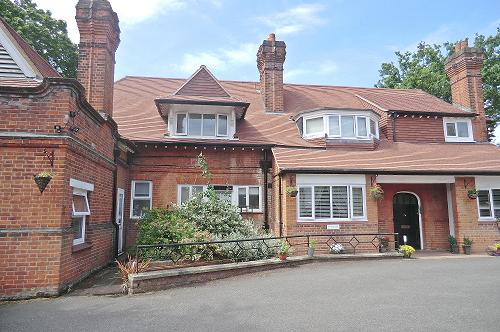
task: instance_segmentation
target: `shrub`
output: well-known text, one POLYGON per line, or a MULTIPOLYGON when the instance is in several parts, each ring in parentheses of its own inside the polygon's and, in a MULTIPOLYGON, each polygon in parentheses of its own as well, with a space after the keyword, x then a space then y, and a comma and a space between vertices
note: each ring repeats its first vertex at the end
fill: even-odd
POLYGON ((473 241, 471 241, 473 240, 467 237, 464 237, 463 241, 463 245, 466 246, 471 246, 473 241))
POLYGON ((415 251, 415 250, 412 246, 408 245, 401 245, 399 249, 402 253, 403 251, 404 257, 408 258, 412 257, 411 256, 415 251))
POLYGON ((175 210, 173 211, 163 208, 154 208, 146 212, 138 224, 138 233, 137 244, 157 244, 176 243, 184 241, 186 239, 193 239, 197 231, 195 225, 179 215, 175 210))

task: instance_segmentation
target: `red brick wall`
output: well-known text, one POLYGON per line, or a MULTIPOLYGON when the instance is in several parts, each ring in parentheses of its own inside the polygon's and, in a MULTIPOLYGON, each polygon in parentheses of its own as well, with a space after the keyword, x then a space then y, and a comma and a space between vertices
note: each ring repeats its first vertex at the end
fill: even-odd
POLYGON ((381 232, 386 232, 390 233, 394 232, 393 215, 393 198, 396 193, 404 191, 415 193, 419 197, 421 206, 422 229, 423 237, 424 249, 448 249, 449 224, 447 204, 446 184, 381 184, 384 191, 384 198, 378 202, 379 210, 379 228, 381 232))
MULTIPOLYGON (((126 193, 126 215, 130 216, 131 192, 130 183, 134 180, 148 180, 153 182, 153 207, 167 207, 173 203, 177 203, 178 185, 184 184, 191 185, 195 184, 206 185, 206 181, 201 175, 201 171, 197 164, 197 158, 201 151, 207 160, 212 177, 212 184, 217 185, 259 185, 262 189, 262 198, 265 187, 263 174, 259 162, 262 158, 262 149, 242 148, 219 148, 215 149, 212 147, 200 148, 177 146, 170 146, 148 145, 140 144, 137 152, 133 157, 130 167, 129 181, 126 193)), ((127 242, 130 246, 135 242, 136 224, 141 221, 131 220, 127 232, 127 242)), ((264 212, 260 213, 244 213, 243 217, 255 220, 257 226, 262 227, 264 223, 264 212)), ((264 201, 261 206, 264 208, 264 201)))
POLYGON ((95 111, 83 109, 77 92, 71 83, 57 83, 49 87, 39 95, 28 96, 7 94, 0 94, 0 130, 20 133, 27 132, 26 137, 0 137, 0 235, 2 239, 0 246, 0 278, 6 278, 0 284, 0 298, 17 298, 56 293, 83 277, 93 270, 107 264, 113 257, 112 193, 113 187, 113 126, 101 119, 95 111), (91 246, 79 252, 73 252, 71 218, 72 189, 69 184, 70 178, 93 183, 96 189, 89 194, 91 215, 88 219, 87 238, 91 246), (76 111, 78 115, 74 119, 74 125, 80 128, 79 132, 70 138, 65 134, 59 135, 54 132, 53 125, 64 125, 62 120, 69 111, 76 111), (51 171, 55 176, 41 195, 32 176, 42 171, 51 171), (49 152, 54 151, 54 168, 44 154, 44 148, 49 152), (37 137, 27 137, 34 134, 43 136, 37 137))

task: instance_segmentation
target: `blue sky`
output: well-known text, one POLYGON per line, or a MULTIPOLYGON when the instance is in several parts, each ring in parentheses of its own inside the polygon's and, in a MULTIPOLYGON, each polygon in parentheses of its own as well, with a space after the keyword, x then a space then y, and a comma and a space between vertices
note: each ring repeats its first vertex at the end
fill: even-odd
MULTIPOLYGON (((117 55, 116 80, 128 74, 161 77, 188 77, 200 65, 205 63, 218 79, 245 80, 258 80, 255 58, 258 46, 270 32, 275 32, 278 40, 284 40, 287 45, 287 58, 285 64, 285 82, 358 86, 372 86, 377 81, 380 64, 395 59, 394 50, 414 50, 419 41, 439 43, 473 37, 475 33, 492 34, 500 23, 500 1, 476 1, 473 6, 470 1, 354 1, 341 0, 327 1, 254 0, 250 1, 222 0, 141 0, 139 5, 134 0, 110 0, 120 18, 122 31, 120 46, 117 55)), ((68 20, 70 34, 74 42, 79 40, 74 18, 74 6, 77 0, 35 0, 40 7, 52 10, 54 16, 68 20)))

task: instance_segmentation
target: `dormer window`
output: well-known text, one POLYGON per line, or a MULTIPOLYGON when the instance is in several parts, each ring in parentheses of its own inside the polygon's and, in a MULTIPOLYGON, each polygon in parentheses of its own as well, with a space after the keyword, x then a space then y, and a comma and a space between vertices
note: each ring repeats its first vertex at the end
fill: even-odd
POLYGON ((458 118, 443 118, 444 129, 445 135, 445 142, 473 142, 472 123, 470 119, 458 118))
POLYGON ((229 122, 227 114, 201 113, 188 112, 184 113, 177 113, 176 118, 176 135, 186 135, 192 137, 227 137, 229 132, 228 127, 229 122))
POLYGON ((321 111, 313 115, 311 114, 305 115, 297 122, 300 127, 302 125, 303 138, 311 138, 326 137, 329 139, 365 139, 378 138, 378 120, 375 115, 368 114, 354 114, 350 111, 335 113, 328 111, 321 111))

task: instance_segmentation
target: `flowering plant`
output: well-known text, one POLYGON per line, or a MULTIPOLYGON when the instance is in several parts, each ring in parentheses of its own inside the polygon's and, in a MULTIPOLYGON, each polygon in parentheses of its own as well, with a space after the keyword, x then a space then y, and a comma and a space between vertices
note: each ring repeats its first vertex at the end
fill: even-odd
POLYGON ((384 195, 384 192, 382 188, 379 184, 375 184, 369 189, 371 197, 374 199, 378 200, 383 199, 384 195))
POLYGON ((332 253, 336 254, 340 254, 344 252, 344 248, 342 244, 338 243, 337 244, 330 246, 331 252, 332 253))
POLYGON ((399 249, 403 253, 405 258, 410 258, 411 256, 415 251, 415 250, 412 246, 408 245, 401 245, 399 249))

